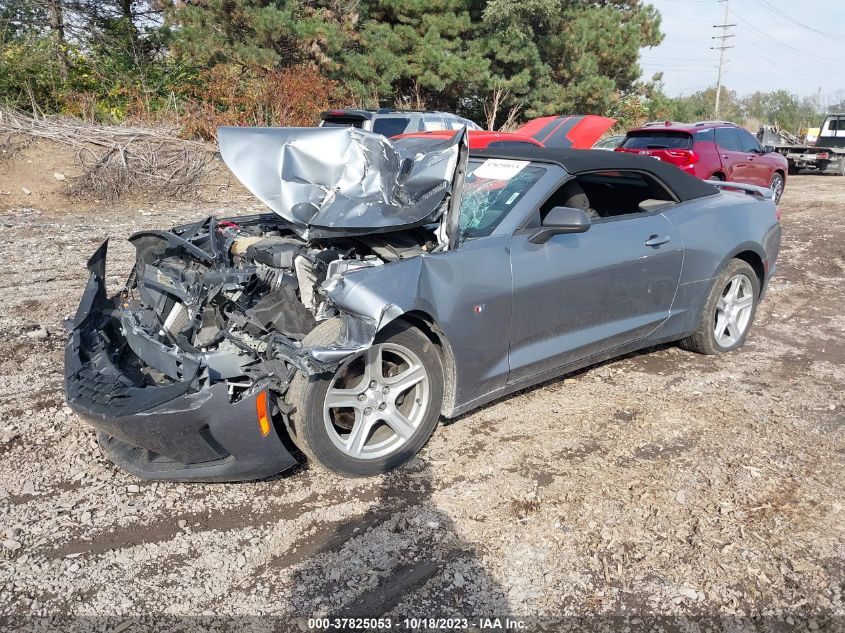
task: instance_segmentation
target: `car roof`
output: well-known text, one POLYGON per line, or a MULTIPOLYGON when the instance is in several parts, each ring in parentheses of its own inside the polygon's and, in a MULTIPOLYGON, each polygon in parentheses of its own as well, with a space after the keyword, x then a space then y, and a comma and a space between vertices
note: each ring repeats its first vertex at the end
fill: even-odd
POLYGON ((662 130, 677 131, 693 133, 700 130, 718 127, 739 127, 734 123, 727 121, 701 121, 694 123, 684 123, 668 121, 657 121, 647 123, 641 126, 629 130, 628 133, 634 132, 662 130))
POLYGON ((325 119, 331 117, 357 117, 371 119, 375 116, 380 115, 407 114, 436 114, 445 115, 456 118, 463 118, 452 113, 440 111, 432 110, 396 109, 383 108, 374 110, 370 109, 366 109, 345 108, 343 109, 337 109, 327 110, 320 113, 320 118, 325 119))
POLYGON ((586 150, 546 148, 523 146, 509 148, 478 150, 470 150, 470 157, 487 158, 499 158, 551 163, 559 165, 568 172, 575 175, 588 172, 608 170, 632 170, 650 173, 668 186, 680 200, 684 201, 716 194, 718 189, 695 177, 685 173, 673 165, 648 157, 627 153, 596 150, 586 150))
MULTIPOLYGON (((472 149, 473 145, 486 147, 489 143, 500 141, 519 142, 538 147, 543 147, 542 143, 531 137, 518 134, 481 130, 468 130, 470 148, 472 149)), ((450 138, 459 130, 431 130, 433 131, 415 132, 398 135, 391 138, 424 138, 428 137, 437 138, 450 138)))

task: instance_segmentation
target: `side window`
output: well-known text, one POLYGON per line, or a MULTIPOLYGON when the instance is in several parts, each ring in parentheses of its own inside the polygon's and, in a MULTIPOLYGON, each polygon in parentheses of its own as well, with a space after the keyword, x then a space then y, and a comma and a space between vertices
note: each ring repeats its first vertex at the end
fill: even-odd
POLYGON ((433 116, 423 115, 423 125, 424 131, 436 131, 445 130, 446 126, 442 117, 438 116, 433 116))
POLYGON ((411 119, 404 117, 381 117, 376 119, 373 125, 373 132, 389 137, 404 133, 411 119))
POLYGON ((736 128, 716 128, 715 133, 716 142, 723 150, 741 152, 742 150, 738 134, 736 128))
POLYGON ((548 211, 557 206, 565 206, 583 209, 592 220, 611 218, 641 213, 648 213, 673 204, 674 200, 667 188, 651 176, 643 173, 613 170, 588 173, 580 175, 564 183, 540 208, 540 219, 544 218, 548 211))
POLYGON ((835 136, 833 137, 845 136, 845 118, 841 117, 831 117, 826 124, 822 131, 822 135, 827 136, 835 136))
POLYGON ((694 137, 694 142, 715 142, 715 137, 714 128, 709 128, 695 132, 694 137))
POLYGON ((762 150, 756 138, 746 131, 744 130, 736 130, 739 135, 742 149, 742 151, 752 153, 762 153, 762 150))

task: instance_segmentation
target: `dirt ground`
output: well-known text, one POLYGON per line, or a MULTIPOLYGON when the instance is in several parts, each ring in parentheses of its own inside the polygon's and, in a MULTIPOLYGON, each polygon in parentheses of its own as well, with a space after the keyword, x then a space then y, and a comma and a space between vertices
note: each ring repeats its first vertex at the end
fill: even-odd
POLYGON ((843 630, 845 618, 845 178, 807 175, 790 178, 782 204, 784 235, 779 270, 744 350, 720 357, 697 356, 670 345, 603 364, 509 397, 439 427, 426 449, 405 468, 379 478, 349 481, 308 466, 257 483, 216 485, 145 483, 117 469, 101 457, 92 432, 63 404, 63 319, 74 312, 86 278, 85 261, 105 236, 113 236, 108 283, 118 289, 133 262, 126 236, 139 229, 165 227, 211 214, 258 211, 259 205, 222 192, 211 202, 80 204, 62 197, 48 156, 42 152, 34 163, 0 167, 0 243, 0 629, 93 627, 105 631, 165 630, 183 630, 227 622, 230 627, 308 630, 307 615, 389 617, 400 630, 406 617, 465 616, 470 627, 483 628, 483 617, 520 616, 525 630, 638 628, 658 620, 666 627, 694 631, 702 619, 720 617, 738 630, 843 630))

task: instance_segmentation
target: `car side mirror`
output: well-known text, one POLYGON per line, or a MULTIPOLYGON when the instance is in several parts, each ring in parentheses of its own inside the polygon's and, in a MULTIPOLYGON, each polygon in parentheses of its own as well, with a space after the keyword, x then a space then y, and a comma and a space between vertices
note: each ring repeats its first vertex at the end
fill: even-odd
POLYGON ((763 147, 763 152, 764 154, 769 153, 773 153, 775 150, 774 146, 770 145, 766 145, 764 146, 763 147))
POLYGON ((559 206, 551 209, 546 215, 541 226, 529 238, 529 242, 535 244, 543 244, 554 235, 570 233, 583 233, 591 227, 591 220, 584 210, 578 208, 559 206))

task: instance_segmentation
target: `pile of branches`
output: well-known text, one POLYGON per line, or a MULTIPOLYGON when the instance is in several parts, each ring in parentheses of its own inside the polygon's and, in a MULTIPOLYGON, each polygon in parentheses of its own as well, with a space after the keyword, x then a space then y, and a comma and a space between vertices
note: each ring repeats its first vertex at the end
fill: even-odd
POLYGON ((73 147, 82 174, 68 178, 68 193, 81 197, 112 200, 128 195, 157 195, 171 197, 196 196, 199 187, 207 182, 215 152, 213 145, 178 138, 176 129, 121 126, 100 126, 67 117, 34 118, 16 111, 0 110, 0 138, 45 139, 73 147))
MULTIPOLYGON (((30 145, 34 140, 27 135, 22 134, 16 131, 0 127, 0 166, 10 161, 20 152, 30 145)), ((0 110, 0 122, 4 113, 0 110)))

